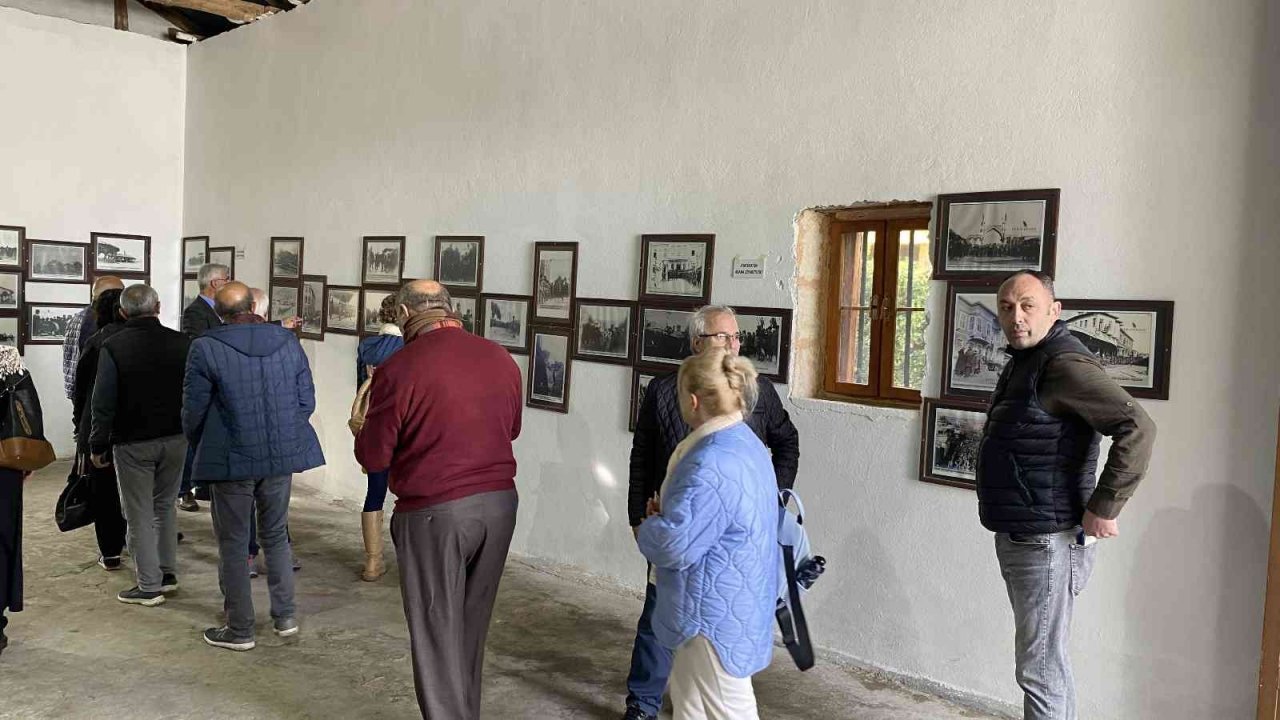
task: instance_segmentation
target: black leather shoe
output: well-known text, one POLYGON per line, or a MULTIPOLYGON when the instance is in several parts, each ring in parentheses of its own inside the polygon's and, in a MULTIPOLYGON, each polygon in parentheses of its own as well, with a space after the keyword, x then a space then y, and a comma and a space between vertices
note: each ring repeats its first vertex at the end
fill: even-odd
POLYGON ((624 715, 622 720, 657 720, 657 715, 654 715, 646 713, 639 707, 635 705, 629 705, 624 715))

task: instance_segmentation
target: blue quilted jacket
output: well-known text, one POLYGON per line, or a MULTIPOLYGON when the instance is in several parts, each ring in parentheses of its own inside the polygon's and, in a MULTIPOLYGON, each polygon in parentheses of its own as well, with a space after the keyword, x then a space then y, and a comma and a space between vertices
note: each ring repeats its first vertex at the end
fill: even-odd
POLYGON ((263 478, 297 473, 325 464, 316 433, 308 421, 315 407, 314 385, 306 356, 293 333, 277 325, 257 323, 253 324, 229 324, 211 328, 192 342, 184 379, 183 430, 194 452, 192 475, 196 483, 263 478))
POLYGON ((748 426, 740 422, 698 440, 674 468, 662 491, 662 513, 648 518, 638 528, 639 549, 656 568, 656 602, 653 626, 658 642, 673 650, 700 633, 711 642, 727 672, 744 679, 768 666, 771 658, 779 549, 777 543, 777 484, 769 451, 748 426))

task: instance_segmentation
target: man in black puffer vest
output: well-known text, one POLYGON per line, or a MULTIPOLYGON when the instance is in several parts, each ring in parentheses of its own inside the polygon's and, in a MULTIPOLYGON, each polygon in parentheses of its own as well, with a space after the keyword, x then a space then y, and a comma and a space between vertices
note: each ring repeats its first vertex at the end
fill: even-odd
MULTIPOLYGON (((630 459, 628 513, 633 533, 646 517, 646 501, 659 492, 665 478, 668 461, 676 446, 691 432, 680 413, 677 389, 677 371, 652 379, 638 415, 630 459)), ((674 654, 658 643, 651 626, 655 597, 655 588, 651 577, 646 588, 646 600, 638 623, 628 681, 627 709, 623 720, 647 720, 658 717, 674 654)), ((758 376, 755 397, 747 400, 754 408, 746 419, 747 424, 770 450, 779 488, 792 488, 800 459, 798 433, 771 382, 758 376)), ((737 354, 741 341, 736 314, 730 307, 710 305, 699 309, 689 321, 690 346, 695 353, 709 347, 727 347, 737 354)))
POLYGON ((994 390, 979 454, 977 480, 980 521, 995 534, 996 553, 1014 613, 1017 681, 1024 692, 1025 720, 1075 720, 1078 715, 1068 647, 1074 598, 1083 590, 1092 571, 1097 546, 1092 540, 1118 536, 1117 515, 1145 474, 1155 436, 1155 426, 1145 412, 1105 369, 1060 317, 1062 305, 1054 299, 1052 278, 1040 272, 1018 271, 1002 284, 997 295, 999 320, 1009 343, 1010 357, 994 390), (1100 434, 1114 439, 1101 478, 1095 481, 1100 434))

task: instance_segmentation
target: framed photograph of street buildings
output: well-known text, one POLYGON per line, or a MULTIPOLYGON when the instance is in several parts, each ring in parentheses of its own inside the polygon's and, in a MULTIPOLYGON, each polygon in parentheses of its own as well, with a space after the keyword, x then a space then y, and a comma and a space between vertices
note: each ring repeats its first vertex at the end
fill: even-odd
POLYGON ((381 304, 386 297, 396 294, 398 290, 384 289, 365 289, 361 290, 361 316, 360 335, 375 335, 379 334, 382 324, 379 318, 381 304))
POLYGON ((998 320, 997 299, 998 284, 953 282, 948 283, 946 321, 944 328, 944 344, 942 396, 947 399, 978 402, 985 402, 993 391, 1008 357, 1005 351, 1007 342, 998 320))
POLYGON ((72 283, 88 283, 87 264, 88 246, 84 244, 45 240, 27 239, 26 280, 37 282, 72 283))
POLYGON ((678 365, 692 353, 688 332, 688 321, 694 313, 693 309, 641 306, 637 345, 638 362, 650 364, 671 365, 678 365))
POLYGON ((297 285, 282 285, 272 284, 270 290, 269 320, 274 321, 299 316, 299 289, 297 285))
POLYGON ((27 303, 24 327, 25 333, 23 344, 52 345, 59 345, 63 343, 67 328, 72 318, 87 306, 83 304, 49 303, 27 303))
POLYGON ((331 333, 358 335, 360 330, 360 298, 361 288, 352 286, 327 285, 326 290, 326 310, 324 324, 324 332, 331 333))
POLYGON ((633 301, 605 299, 579 299, 576 305, 576 326, 573 359, 626 365, 631 364, 633 357, 634 335, 637 313, 637 304, 633 301))
POLYGON ((527 406, 564 413, 568 412, 570 377, 571 369, 569 355, 571 340, 571 330, 567 328, 535 327, 530 328, 531 340, 530 364, 527 383, 527 406))
POLYGON ((1023 268, 1053 274, 1055 269, 1056 233, 1060 190, 1056 189, 938 195, 936 229, 937 247, 933 267, 933 280, 994 279, 1023 268))
POLYGON ((1169 398, 1172 331, 1174 303, 1170 301, 1097 300, 1062 299, 1063 308, 1061 317, 1072 334, 1084 344, 1102 363, 1107 373, 1135 397, 1164 400, 1169 398))
POLYGON ((271 257, 272 261, 271 274, 271 279, 295 280, 299 279, 302 273, 304 239, 300 237, 271 237, 271 257))
POLYGON ((22 250, 26 237, 26 231, 24 227, 16 226, 0 225, 0 269, 22 270, 22 250))
POLYGON ((224 246, 220 247, 209 247, 207 254, 207 262, 223 265, 229 268, 230 272, 229 277, 234 280, 236 277, 236 248, 233 246, 224 246))
POLYGON ((208 259, 209 245, 209 240, 207 236, 183 237, 182 244, 183 253, 182 260, 182 273, 184 277, 196 277, 201 266, 208 262, 212 262, 208 259))
POLYGON ((374 285, 388 286, 398 288, 403 279, 405 236, 365 236, 363 240, 362 284, 367 286, 374 285))
POLYGON ((788 380, 792 310, 780 308, 766 308, 736 306, 735 310, 742 339, 739 354, 751 360, 759 374, 776 383, 786 384, 788 380))
POLYGON ((301 317, 301 324, 299 328, 299 335, 305 339, 324 340, 324 317, 327 277, 315 275, 304 275, 301 282, 300 295, 300 309, 297 314, 301 317))
POLYGON ((528 296, 504 294, 482 294, 481 299, 482 313, 482 336, 505 347, 510 353, 527 355, 529 351, 528 320, 532 298, 528 296))
POLYGON ((557 325, 571 325, 573 302, 576 295, 576 282, 578 242, 536 242, 535 247, 533 286, 533 304, 530 322, 557 325))
POLYGON ((91 242, 94 261, 94 273, 99 275, 104 274, 113 274, 121 277, 132 276, 136 277, 149 275, 149 254, 151 237, 147 236, 100 233, 91 233, 91 242))
POLYGON ((972 403, 956 403, 928 398, 923 400, 920 479, 923 481, 975 490, 978 452, 986 419, 985 407, 972 403))
POLYGON ((642 235, 641 240, 641 257, 639 299, 640 303, 661 303, 700 306, 710 303, 715 236, 710 234, 695 235, 642 235))
POLYGON ((454 311, 463 324, 463 328, 469 333, 476 334, 478 325, 476 321, 478 314, 478 301, 477 297, 473 295, 456 294, 451 297, 454 311))
POLYGON ((650 382, 655 378, 670 370, 650 369, 638 367, 633 368, 631 388, 631 399, 629 413, 629 423, 628 428, 630 432, 635 432, 640 410, 643 405, 650 382))
POLYGON ((445 286, 450 292, 459 291, 477 293, 481 292, 483 282, 484 236, 435 236, 435 256, 436 280, 445 286))

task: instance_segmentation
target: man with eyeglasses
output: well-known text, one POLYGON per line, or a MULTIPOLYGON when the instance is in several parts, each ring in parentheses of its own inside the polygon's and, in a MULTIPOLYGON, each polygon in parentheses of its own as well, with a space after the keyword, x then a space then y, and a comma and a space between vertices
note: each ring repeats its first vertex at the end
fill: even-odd
MULTIPOLYGON (((646 517, 646 503, 659 491, 665 478, 668 462, 675 448, 691 431, 680 415, 676 371, 651 380, 638 416, 630 459, 628 511, 633 534, 646 517)), ((651 624, 655 601, 655 587, 650 576, 646 589, 646 597, 634 642, 624 720, 655 720, 659 713, 674 655, 657 641, 651 624)), ((745 393, 750 408, 746 423, 770 450, 779 488, 792 488, 799 462, 799 440, 798 433, 771 382, 758 376, 755 392, 745 393)), ((688 332, 692 351, 696 354, 710 347, 729 348, 735 355, 739 352, 742 338, 735 311, 728 306, 708 305, 695 312, 689 322, 688 332)))
MULTIPOLYGON (((214 300, 216 293, 229 283, 231 271, 225 264, 207 263, 200 267, 197 278, 201 293, 184 309, 181 320, 181 331, 193 339, 208 330, 221 325, 222 321, 214 309, 214 300)), ((195 445, 191 445, 188 450, 183 472, 178 503, 179 509, 194 513, 200 509, 191 478, 191 470, 195 445)))

